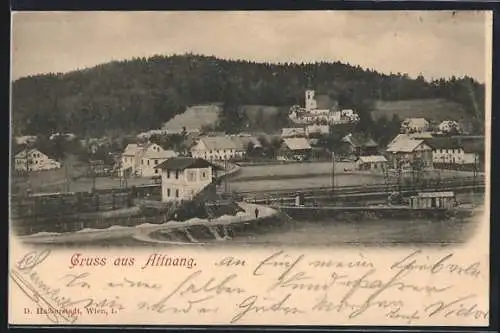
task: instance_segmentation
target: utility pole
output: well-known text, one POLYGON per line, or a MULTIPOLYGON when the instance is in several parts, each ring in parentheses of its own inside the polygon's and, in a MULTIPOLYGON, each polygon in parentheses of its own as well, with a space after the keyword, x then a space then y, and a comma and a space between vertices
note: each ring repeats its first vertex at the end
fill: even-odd
POLYGON ((30 145, 25 148, 26 167, 26 183, 28 191, 32 190, 31 189, 30 178, 29 163, 30 159, 29 157, 31 149, 30 145))
POLYGON ((332 194, 334 193, 335 189, 335 154, 336 153, 332 152, 332 169, 331 180, 332 194))
POLYGON ((224 180, 223 178, 224 184, 224 193, 226 194, 228 192, 227 183, 227 178, 226 176, 228 164, 227 158, 225 158, 224 161, 224 176, 223 174, 224 180))
POLYGON ((92 193, 95 193, 96 181, 95 164, 92 164, 91 167, 92 184, 92 193))
POLYGON ((477 191, 476 190, 476 183, 478 171, 478 165, 477 167, 478 161, 478 155, 476 154, 474 154, 473 175, 473 192, 477 191))
POLYGON ((65 161, 64 164, 65 173, 66 185, 66 192, 69 192, 70 190, 69 178, 68 173, 67 161, 65 161))
POLYGON ((402 183, 401 185, 402 179, 402 162, 399 158, 397 161, 397 179, 398 191, 400 195, 401 193, 402 187, 401 189, 402 183))

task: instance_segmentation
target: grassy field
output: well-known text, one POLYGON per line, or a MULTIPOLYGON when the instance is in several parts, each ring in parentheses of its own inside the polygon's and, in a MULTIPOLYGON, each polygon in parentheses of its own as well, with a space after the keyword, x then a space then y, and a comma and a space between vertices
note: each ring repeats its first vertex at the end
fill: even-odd
POLYGON ((384 115, 390 120, 394 114, 398 115, 401 120, 410 117, 421 117, 438 122, 445 120, 454 120, 458 121, 470 118, 461 104, 442 99, 427 99, 425 100, 388 101, 377 101, 375 104, 375 110, 371 112, 372 119, 376 120, 384 115))
POLYGON ((214 104, 208 104, 206 105, 199 105, 188 107, 184 113, 177 115, 169 121, 163 125, 163 128, 168 130, 177 131, 182 130, 183 126, 185 126, 187 130, 199 130, 202 126, 207 125, 212 125, 216 123, 218 119, 221 110, 220 107, 214 104))
MULTIPOLYGON (((243 192, 273 190, 281 190, 320 187, 327 187, 332 185, 331 174, 331 163, 325 162, 312 162, 310 163, 302 163, 279 165, 270 165, 248 166, 242 167, 238 175, 229 180, 229 190, 236 192, 243 192), (290 179, 282 179, 287 177, 290 179)), ((335 186, 339 187, 344 186, 358 186, 378 184, 385 184, 386 181, 382 173, 353 171, 345 172, 344 168, 354 170, 354 163, 341 162, 337 162, 335 173, 335 186)), ((431 179, 441 178, 442 179, 470 177, 474 174, 470 172, 465 171, 443 170, 433 170, 426 173, 424 177, 431 179)), ((397 183, 396 177, 390 177, 390 183, 397 183)), ((402 178, 412 178, 410 173, 402 178)))
MULTIPOLYGON (((242 167, 237 175, 229 179, 228 183, 230 191, 247 191, 293 189, 331 186, 331 162, 311 162, 309 163, 301 163, 277 165, 263 165, 242 167)), ((68 190, 72 192, 87 192, 92 190, 93 184, 92 178, 82 177, 76 179, 71 177, 83 173, 84 169, 72 169, 68 172, 69 176, 69 186, 66 181, 65 170, 61 169, 32 173, 29 178, 29 183, 33 192, 37 193, 64 192, 68 190)), ((335 173, 335 186, 346 186, 380 184, 384 184, 385 180, 381 173, 376 173, 352 171, 346 172, 344 168, 354 170, 354 163, 337 162, 335 173)), ((443 170, 433 170, 427 174, 427 178, 436 178, 471 177, 473 173, 465 171, 443 170)), ((105 177, 95 177, 95 188, 100 189, 119 188, 124 186, 119 178, 105 177)), ((126 187, 146 185, 155 183, 151 178, 128 178, 126 187)), ((26 178, 13 178, 13 184, 18 184, 22 188, 27 188, 26 178)))
MULTIPOLYGON (((289 190, 320 187, 326 187, 331 186, 331 176, 323 176, 325 177, 301 178, 290 180, 274 180, 270 179, 264 180, 246 181, 230 183, 229 188, 230 191, 239 192, 282 190, 289 190)), ((340 174, 335 177, 335 186, 350 186, 366 184, 384 184, 384 177, 373 175, 356 175, 340 174)))
MULTIPOLYGON (((243 179, 257 177, 265 177, 270 178, 275 176, 300 175, 306 176, 309 175, 327 175, 332 173, 332 163, 328 162, 312 162, 310 163, 296 163, 290 164, 268 165, 247 166, 241 167, 240 171, 230 180, 238 181, 239 179, 243 179)), ((340 173, 344 172, 344 168, 354 168, 354 163, 338 162, 335 165, 335 172, 340 173)))

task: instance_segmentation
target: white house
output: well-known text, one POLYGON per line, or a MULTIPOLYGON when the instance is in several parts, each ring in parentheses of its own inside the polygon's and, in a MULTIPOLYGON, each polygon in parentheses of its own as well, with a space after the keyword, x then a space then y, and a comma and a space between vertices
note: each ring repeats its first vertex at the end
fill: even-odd
POLYGON ((212 183, 214 176, 213 176, 216 166, 209 162, 200 158, 178 157, 171 158, 154 167, 161 170, 162 198, 162 202, 188 200, 192 200, 194 196, 203 190, 207 186, 212 183))
POLYGON ((306 136, 310 136, 316 134, 324 135, 328 135, 330 131, 330 126, 328 125, 307 125, 305 130, 306 136))
POLYGON ((171 150, 166 150, 162 149, 159 145, 153 144, 148 146, 145 150, 141 160, 141 176, 148 177, 159 174, 159 170, 154 167, 170 158, 177 157, 178 155, 177 153, 171 150))
POLYGON ((14 166, 16 171, 37 171, 46 170, 57 169, 61 167, 61 163, 55 160, 50 158, 45 154, 41 152, 37 149, 31 149, 27 150, 25 149, 17 154, 15 157, 14 166))
POLYGON ((305 129, 302 127, 297 127, 295 128, 282 128, 281 135, 282 138, 293 137, 304 137, 305 135, 305 129))
POLYGON ((424 118, 407 118, 401 122, 401 131, 402 133, 423 132, 427 131, 429 128, 429 122, 424 118))
POLYGON ((159 170, 154 167, 158 165, 170 158, 178 156, 176 152, 169 150, 165 150, 157 144, 152 143, 148 143, 144 145, 132 144, 127 145, 122 155, 121 162, 121 170, 122 174, 128 174, 143 177, 150 177, 159 174, 159 170))
POLYGON ((452 120, 446 120, 442 122, 438 125, 438 127, 439 131, 445 133, 449 133, 453 131, 455 131, 459 133, 461 132, 461 128, 460 124, 456 121, 452 120))
POLYGON ((191 149, 191 155, 195 158, 202 158, 208 160, 227 160, 241 158, 245 156, 247 148, 244 143, 248 141, 236 136, 205 136, 199 138, 196 143, 191 149))
POLYGON ((480 145, 469 140, 462 140, 454 138, 445 137, 443 138, 436 138, 427 141, 432 148, 433 163, 438 164, 458 165, 477 164, 479 161, 482 149, 480 145))

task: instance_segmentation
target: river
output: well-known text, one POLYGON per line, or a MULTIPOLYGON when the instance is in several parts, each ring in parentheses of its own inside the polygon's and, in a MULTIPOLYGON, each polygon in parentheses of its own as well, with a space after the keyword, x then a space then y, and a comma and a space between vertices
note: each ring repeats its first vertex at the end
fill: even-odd
MULTIPOLYGON (((160 247, 187 246, 216 248, 221 247, 238 247, 299 246, 303 247, 355 245, 368 246, 442 246, 463 244, 473 235, 477 227, 485 218, 479 209, 472 217, 441 219, 410 218, 406 219, 390 218, 381 219, 364 217, 356 217, 339 219, 327 218, 299 221, 283 214, 257 222, 237 224, 229 230, 230 239, 223 239, 225 234, 219 229, 215 235, 210 228, 189 229, 187 240, 185 228, 164 230, 161 226, 154 232, 148 232, 142 227, 123 227, 117 226, 118 230, 99 230, 98 237, 85 233, 70 233, 64 242, 57 242, 59 246, 136 247, 160 247)), ((474 204, 476 208, 484 202, 484 196, 480 194, 456 196, 461 204, 474 204)))

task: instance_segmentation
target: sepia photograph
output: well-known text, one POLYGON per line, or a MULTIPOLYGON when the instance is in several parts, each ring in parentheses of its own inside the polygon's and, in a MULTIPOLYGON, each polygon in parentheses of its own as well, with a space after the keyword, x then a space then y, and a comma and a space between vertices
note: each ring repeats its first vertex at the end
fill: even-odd
POLYGON ((11 190, 12 227, 22 240, 30 243, 112 245, 138 245, 192 243, 296 244, 373 243, 448 245, 464 243, 475 230, 475 218, 484 212, 485 188, 485 32, 482 13, 379 14, 355 13, 171 13, 15 13, 13 47, 11 190), (228 26, 240 18, 253 27, 244 45, 224 42, 225 35, 237 36, 228 26), (333 28, 348 21, 371 21, 370 15, 382 18, 375 27, 367 23, 359 33, 342 29, 332 34, 333 28), (223 34, 211 40, 196 32, 205 25, 223 34), (319 20, 313 27, 301 25, 300 21, 317 16, 319 20), (401 25, 400 31, 379 35, 387 27, 401 25), (284 38, 274 39, 270 33, 281 33, 284 38), (416 58, 409 53, 417 49, 422 55, 416 58), (221 24, 220 17, 227 17, 230 21, 221 24), (137 30, 136 19, 143 25, 137 30))
MULTIPOLYGON (((83 303, 92 324, 96 313, 106 308, 106 318, 114 323, 163 323, 162 319, 138 315, 144 311, 167 312, 165 303, 139 302, 126 317, 109 317, 129 307, 93 301, 89 303, 40 300, 40 276, 33 280, 33 266, 49 274, 69 270, 73 284, 86 287, 84 268, 99 271, 98 280, 108 276, 99 266, 134 266, 134 274, 143 274, 150 269, 194 269, 200 262, 199 256, 208 256, 204 263, 218 262, 217 267, 248 267, 258 251, 272 251, 244 278, 251 284, 263 267, 288 267, 273 288, 312 289, 328 288, 297 283, 310 280, 305 271, 284 282, 283 278, 305 255, 287 255, 284 247, 312 255, 321 249, 337 249, 343 263, 309 258, 308 268, 338 267, 326 285, 374 289, 374 284, 363 283, 372 273, 355 280, 342 275, 349 268, 374 268, 375 260, 391 262, 390 270, 402 267, 395 290, 426 290, 427 295, 446 291, 448 287, 406 285, 399 280, 413 272, 434 274, 438 265, 455 277, 481 279, 480 302, 487 302, 489 225, 489 193, 491 110, 491 13, 484 11, 290 11, 12 12, 10 163, 10 214, 11 282, 38 304, 35 309, 20 307, 15 321, 37 320, 44 316, 52 323, 75 323, 83 303), (111 262, 108 253, 123 255, 111 262), (226 257, 235 251, 243 256, 226 257), (464 255, 443 253, 457 250, 464 255)), ((443 321, 488 322, 488 310, 477 304, 458 320, 450 312, 441 299, 406 314, 400 298, 376 305, 385 313, 360 316, 375 303, 355 304, 348 294, 337 307, 324 300, 302 298, 315 311, 325 315, 315 323, 327 323, 328 307, 345 308, 364 325, 391 320, 407 323, 436 319, 446 309, 443 321)), ((274 305, 257 307, 257 296, 244 299, 228 321, 242 324, 252 312, 260 312, 268 325, 277 311, 286 323, 292 315, 312 320, 304 309, 287 304, 294 296, 290 294, 274 305)), ((228 287, 231 277, 214 287, 207 281, 205 292, 244 294, 244 287, 228 287)), ((157 292, 150 282, 133 282, 129 276, 120 285, 157 292)), ((203 295, 170 312, 190 314, 203 295)), ((208 305, 196 311, 226 318, 208 305)), ((474 296, 451 294, 462 302, 474 296)), ((460 280, 460 292, 473 282, 460 280)), ((193 284, 182 293, 196 292, 193 284)), ((116 287, 120 283, 108 282, 106 287, 116 287)), ((387 277, 392 273, 380 267, 387 277)))

